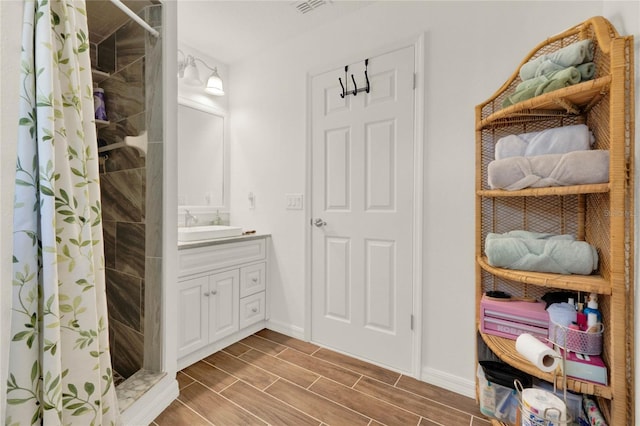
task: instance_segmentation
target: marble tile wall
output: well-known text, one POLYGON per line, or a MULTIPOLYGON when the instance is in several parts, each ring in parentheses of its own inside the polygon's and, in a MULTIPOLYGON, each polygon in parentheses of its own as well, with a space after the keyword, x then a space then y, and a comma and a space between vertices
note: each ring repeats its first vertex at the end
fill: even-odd
MULTIPOLYGON (((138 150, 126 147, 106 152, 104 166, 101 170, 101 182, 108 308, 110 319, 110 333, 113 369, 126 379, 142 368, 145 362, 146 333, 157 336, 161 333, 156 329, 144 330, 150 321, 145 321, 145 299, 158 312, 161 263, 161 217, 162 147, 160 143, 159 155, 150 145, 147 156, 141 156, 138 150), (147 214, 147 204, 153 206, 150 218, 147 214), (154 192, 146 191, 149 178, 154 192), (146 288, 151 288, 151 294, 147 295, 146 288)), ((126 135, 137 135, 148 129, 161 142, 162 132, 154 129, 162 127, 162 122, 157 119, 162 113, 162 96, 155 87, 146 89, 151 81, 161 87, 160 62, 160 42, 156 49, 149 49, 149 37, 143 28, 131 21, 118 29, 109 37, 92 48, 99 69, 110 72, 110 76, 98 85, 104 89, 109 125, 98 130, 99 145, 121 142, 126 135), (148 51, 153 52, 154 69, 153 78, 149 80, 148 51), (147 99, 152 93, 154 101, 147 99)), ((153 6, 140 12, 144 16, 159 16, 157 11, 151 13, 148 9, 160 9, 162 6, 153 6)), ((160 323, 159 318, 153 318, 156 324, 160 323)))

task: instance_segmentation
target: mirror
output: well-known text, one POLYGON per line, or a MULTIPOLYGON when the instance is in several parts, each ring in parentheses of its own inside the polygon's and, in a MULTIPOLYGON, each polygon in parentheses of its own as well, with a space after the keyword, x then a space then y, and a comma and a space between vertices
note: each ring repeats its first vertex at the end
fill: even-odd
POLYGON ((226 115, 209 106, 179 97, 177 126, 178 130, 178 202, 179 206, 205 206, 223 210, 227 210, 229 181, 228 162, 229 155, 226 126, 226 115))

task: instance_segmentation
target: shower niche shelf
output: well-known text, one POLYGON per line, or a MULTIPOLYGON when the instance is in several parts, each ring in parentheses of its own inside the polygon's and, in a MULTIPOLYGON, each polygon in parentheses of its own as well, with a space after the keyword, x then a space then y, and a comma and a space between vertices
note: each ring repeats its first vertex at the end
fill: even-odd
POLYGON ((105 128, 109 126, 110 125, 110 121, 101 120, 99 119, 95 119, 95 124, 98 129, 105 128))
MULTIPOLYGON (((543 373, 515 350, 515 341, 481 332, 481 300, 486 291, 504 291, 515 297, 541 298, 544 294, 554 291, 575 291, 581 302, 588 293, 598 293, 604 326, 602 358, 608 368, 608 385, 602 385, 568 377, 567 390, 595 396, 608 424, 620 425, 634 424, 634 380, 632 342, 634 334, 633 293, 634 238, 633 165, 634 141, 633 102, 634 97, 633 54, 633 37, 619 35, 613 26, 603 17, 593 17, 538 44, 522 62, 507 82, 486 101, 476 106, 476 325, 479 352, 478 356, 489 354, 526 373, 562 387, 562 378, 560 373, 543 373), (543 188, 529 188, 517 191, 494 190, 488 186, 488 164, 494 160, 496 142, 505 136, 532 132, 577 124, 586 124, 595 137, 594 149, 609 150, 609 183, 543 188), (597 271, 590 275, 566 275, 499 268, 489 264, 483 247, 488 233, 503 233, 514 230, 573 235, 579 240, 586 241, 597 249, 599 259, 597 271), (584 39, 592 40, 594 49, 595 79, 561 89, 502 108, 503 100, 512 93, 521 81, 518 72, 523 63, 584 39)), ((493 419, 493 423, 500 425, 500 421, 493 419)))
POLYGON ((111 74, 110 73, 98 70, 99 69, 92 68, 91 70, 93 82, 95 84, 97 84, 105 80, 111 76, 111 74))

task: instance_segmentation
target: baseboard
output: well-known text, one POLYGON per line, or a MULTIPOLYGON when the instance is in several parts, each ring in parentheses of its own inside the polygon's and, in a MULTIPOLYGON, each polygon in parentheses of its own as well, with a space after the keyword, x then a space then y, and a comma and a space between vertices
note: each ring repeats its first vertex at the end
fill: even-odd
POLYGON ((422 381, 457 393, 471 398, 475 398, 475 381, 471 381, 457 376, 427 367, 422 368, 422 381))
POLYGON ((276 321, 270 318, 266 323, 266 328, 270 329, 270 330, 284 334, 288 336, 296 338, 305 341, 305 336, 304 329, 301 327, 294 326, 290 324, 276 321))
POLYGON ((159 415, 178 397, 179 393, 178 383, 175 377, 169 377, 168 375, 163 378, 125 410, 121 414, 122 424, 126 426, 145 426, 151 424, 155 418, 159 415))

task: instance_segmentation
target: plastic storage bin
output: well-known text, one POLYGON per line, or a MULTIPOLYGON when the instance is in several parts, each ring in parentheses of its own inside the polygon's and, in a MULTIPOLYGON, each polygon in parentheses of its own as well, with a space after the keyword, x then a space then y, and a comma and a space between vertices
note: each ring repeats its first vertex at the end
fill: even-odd
MULTIPOLYGON (((566 397, 567 410, 573 421, 572 421, 571 425, 589 425, 588 420, 587 420, 582 407, 582 395, 569 392, 567 392, 566 397)), ((536 381, 533 385, 534 388, 539 388, 553 393, 553 384, 542 381, 536 381)), ((564 400, 564 392, 561 390, 556 390, 555 395, 564 400)))
POLYGON ((516 421, 516 417, 518 409, 518 401, 517 394, 515 389, 506 387, 490 381, 486 379, 482 366, 478 366, 479 399, 481 412, 485 415, 492 418, 512 424, 516 421))

